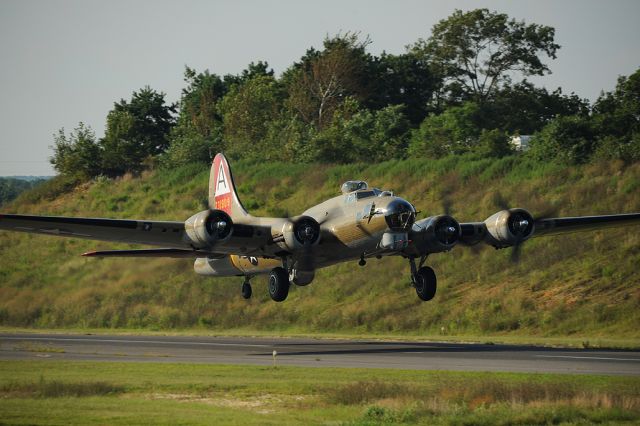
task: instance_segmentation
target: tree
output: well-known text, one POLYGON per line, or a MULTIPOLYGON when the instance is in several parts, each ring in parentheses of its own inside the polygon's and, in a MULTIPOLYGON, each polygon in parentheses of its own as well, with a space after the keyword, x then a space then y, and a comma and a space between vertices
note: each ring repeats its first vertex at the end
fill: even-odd
POLYGON ((223 116, 224 128, 224 135, 227 145, 227 153, 234 158, 245 158, 254 157, 260 159, 279 157, 272 151, 277 151, 280 147, 276 145, 268 146, 265 142, 270 123, 278 118, 281 107, 278 84, 272 76, 258 75, 240 85, 234 85, 220 103, 220 110, 223 116))
POLYGON ((57 135, 54 133, 54 144, 52 147, 54 153, 50 160, 56 171, 60 174, 77 181, 85 181, 102 173, 102 150, 96 141, 95 133, 89 126, 85 126, 81 121, 76 128, 67 136, 63 128, 59 130, 57 135))
POLYGON ((467 102, 462 105, 448 108, 442 114, 429 116, 423 121, 418 129, 414 131, 409 148, 410 155, 421 157, 439 158, 452 154, 460 154, 473 150, 477 143, 481 130, 479 123, 481 111, 480 107, 475 102, 467 102))
POLYGON ((330 124, 335 109, 349 96, 359 100, 364 98, 367 91, 367 62, 369 58, 365 51, 366 46, 371 42, 368 38, 363 41, 359 41, 357 33, 348 33, 343 36, 338 36, 324 41, 324 50, 320 53, 311 48, 301 63, 295 65, 285 78, 288 84, 288 106, 295 111, 304 122, 314 124, 316 128, 321 129, 330 124))
POLYGON ((525 75, 542 75, 551 72, 541 59, 542 53, 554 59, 559 45, 554 43, 555 30, 551 27, 534 24, 527 25, 522 21, 510 20, 506 14, 491 12, 487 9, 477 9, 467 12, 457 10, 450 16, 434 25, 431 37, 427 40, 420 39, 409 49, 430 62, 435 73, 441 76, 446 83, 444 88, 455 96, 461 95, 482 104, 498 89, 503 82, 508 82, 515 71, 525 75))
POLYGON ((565 164, 578 164, 585 163, 589 160, 595 149, 595 136, 592 122, 590 117, 580 116, 559 116, 548 124, 539 132, 535 134, 531 142, 529 154, 541 161, 554 161, 565 164))
POLYGON ((270 69, 268 62, 264 61, 259 61, 256 63, 252 62, 238 75, 233 75, 229 74, 224 76, 224 84, 229 88, 234 85, 241 85, 250 80, 256 77, 262 76, 263 77, 273 77, 274 73, 273 69, 270 69))
POLYGON ((221 127, 222 122, 222 118, 218 111, 217 106, 228 91, 228 86, 217 74, 212 74, 207 70, 199 74, 193 69, 186 67, 184 76, 184 80, 187 86, 182 92, 180 104, 180 113, 178 119, 177 127, 181 127, 182 129, 189 128, 205 139, 209 139, 211 135, 215 132, 216 127, 221 127))
POLYGON ((537 88, 526 80, 520 83, 506 85, 494 93, 490 101, 483 105, 482 116, 482 127, 489 129, 501 129, 512 134, 531 134, 542 129, 547 124, 557 116, 581 115, 585 116, 589 115, 590 107, 588 100, 579 98, 576 94, 564 95, 560 87, 549 94, 546 88, 537 88))
POLYGON ((161 164, 166 167, 190 163, 209 162, 215 153, 224 149, 222 134, 222 117, 219 110, 219 104, 228 91, 228 85, 218 75, 210 73, 208 70, 198 73, 193 68, 185 67, 184 80, 187 85, 182 91, 182 96, 179 104, 180 110, 176 124, 170 132, 168 148, 161 158, 161 164))
POLYGON ((640 68, 636 72, 628 77, 623 76, 619 77, 615 90, 612 92, 603 93, 596 101, 593 108, 594 116, 598 122, 599 131, 605 134, 620 137, 629 137, 632 133, 636 133, 640 132, 640 68))
POLYGON ((335 111, 332 124, 317 135, 313 140, 319 161, 338 163, 381 161, 405 156, 409 137, 410 124, 403 112, 404 105, 395 105, 384 108, 378 111, 372 111, 365 109, 358 109, 358 103, 352 98, 348 98, 340 108, 335 111))
POLYGON ((164 100, 165 94, 156 92, 147 86, 138 92, 134 92, 130 101, 122 100, 114 105, 114 109, 108 113, 105 137, 100 141, 104 152, 103 166, 106 173, 111 176, 117 176, 128 171, 137 172, 144 168, 143 161, 149 157, 157 156, 166 150, 169 144, 169 133, 174 124, 173 114, 175 110, 175 105, 166 105, 164 100))
POLYGON ((618 158, 628 161, 635 161, 640 160, 640 68, 628 77, 620 76, 615 91, 602 94, 594 105, 593 112, 594 130, 597 135, 599 147, 598 151, 602 156, 610 158, 618 158))
POLYGON ((433 97, 438 85, 438 81, 431 71, 428 63, 412 52, 398 55, 387 54, 383 52, 381 56, 373 59, 369 67, 372 81, 368 96, 363 103, 365 107, 378 110, 391 105, 404 105, 404 114, 414 125, 418 125, 432 109, 433 97))

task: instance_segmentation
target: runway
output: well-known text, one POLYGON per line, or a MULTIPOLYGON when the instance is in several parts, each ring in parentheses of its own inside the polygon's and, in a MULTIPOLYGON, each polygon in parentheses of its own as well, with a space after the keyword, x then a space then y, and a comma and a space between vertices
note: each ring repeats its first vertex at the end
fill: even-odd
POLYGON ((136 362, 165 362, 272 365, 275 350, 277 366, 381 368, 428 370, 488 371, 624 375, 640 376, 640 350, 563 349, 525 346, 457 343, 407 342, 392 341, 279 338, 130 335, 32 334, 0 334, 0 360, 54 360, 136 362))

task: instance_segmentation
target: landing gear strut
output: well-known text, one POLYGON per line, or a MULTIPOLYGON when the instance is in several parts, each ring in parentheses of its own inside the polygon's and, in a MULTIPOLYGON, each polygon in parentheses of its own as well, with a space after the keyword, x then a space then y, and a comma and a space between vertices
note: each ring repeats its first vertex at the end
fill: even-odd
POLYGON ((419 268, 416 266, 414 257, 409 259, 412 273, 412 284, 415 288, 417 294, 420 299, 424 301, 429 301, 435 296, 437 288, 437 278, 433 269, 427 266, 423 266, 426 256, 423 256, 420 261, 419 268))
POLYGON ((249 277, 245 277, 245 281, 242 285, 242 295, 244 299, 250 299, 252 295, 252 288, 249 279, 249 277))

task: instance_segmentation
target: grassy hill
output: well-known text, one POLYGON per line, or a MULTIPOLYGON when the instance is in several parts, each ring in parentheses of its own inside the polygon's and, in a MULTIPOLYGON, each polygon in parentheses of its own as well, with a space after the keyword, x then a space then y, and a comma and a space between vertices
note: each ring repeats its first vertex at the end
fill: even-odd
MULTIPOLYGON (((56 327, 237 330, 314 333, 318 332, 431 336, 535 336, 589 339, 611 338, 637 341, 640 337, 640 226, 535 239, 525 243, 519 264, 511 264, 508 250, 456 248, 450 253, 433 255, 428 261, 440 276, 438 293, 432 302, 420 302, 409 284, 409 265, 402 259, 370 260, 363 269, 355 261, 319 271, 312 286, 293 288, 286 302, 278 304, 268 299, 265 277, 254 278, 254 297, 247 302, 240 295, 241 279, 213 279, 194 275, 191 260, 84 259, 78 255, 87 250, 129 247, 124 245, 5 232, 0 232, 0 325, 52 328, 56 327)), ((448 193, 454 216, 461 221, 483 220, 497 210, 497 190, 514 206, 525 207, 533 213, 554 209, 558 216, 640 211, 640 163, 603 162, 572 168, 550 164, 542 165, 518 156, 495 161, 470 157, 452 157, 436 161, 410 160, 341 166, 232 163, 242 202, 254 215, 293 215, 337 193, 343 180, 364 179, 374 186, 391 190, 413 202, 425 216, 442 212, 441 194, 448 193)), ((139 177, 126 176, 116 180, 101 179, 56 196, 54 181, 25 194, 3 208, 3 212, 121 218, 182 220, 205 207, 209 168, 203 165, 148 172, 139 177)))

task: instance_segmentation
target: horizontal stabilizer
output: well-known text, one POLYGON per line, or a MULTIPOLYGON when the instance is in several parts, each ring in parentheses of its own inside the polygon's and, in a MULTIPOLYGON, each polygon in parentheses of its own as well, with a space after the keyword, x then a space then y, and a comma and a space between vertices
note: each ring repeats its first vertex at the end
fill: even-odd
POLYGON ((161 248, 159 249, 144 249, 122 250, 93 251, 82 254, 82 256, 91 257, 153 257, 176 258, 188 258, 211 257, 212 253, 199 250, 191 250, 168 248, 161 248))

